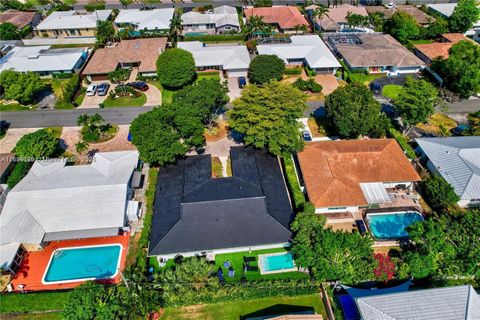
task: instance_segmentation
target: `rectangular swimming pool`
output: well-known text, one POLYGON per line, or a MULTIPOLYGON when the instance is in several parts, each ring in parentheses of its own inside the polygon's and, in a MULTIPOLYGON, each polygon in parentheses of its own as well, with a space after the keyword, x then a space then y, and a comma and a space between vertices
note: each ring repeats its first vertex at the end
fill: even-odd
POLYGON ((122 253, 122 246, 118 244, 82 247, 64 248, 55 250, 51 257, 42 282, 46 284, 74 282, 88 280, 95 280, 112 278, 117 274, 120 262, 120 258, 122 253))
POLYGON ((408 238, 408 233, 406 230, 410 225, 416 222, 423 221, 422 215, 416 211, 405 211, 401 212, 381 213, 375 213, 367 214, 366 219, 373 237, 377 240, 392 240, 408 238))
POLYGON ((295 271, 297 270, 295 266, 292 254, 289 252, 282 252, 280 253, 266 254, 258 256, 259 265, 261 274, 275 273, 295 271))

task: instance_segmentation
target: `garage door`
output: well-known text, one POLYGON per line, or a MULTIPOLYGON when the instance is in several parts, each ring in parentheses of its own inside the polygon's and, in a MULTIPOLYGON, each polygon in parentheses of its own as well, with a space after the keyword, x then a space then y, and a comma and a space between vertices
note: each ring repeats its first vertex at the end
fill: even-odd
POLYGON ((94 81, 99 81, 108 80, 108 75, 106 74, 103 74, 99 75, 91 75, 91 80, 94 81))
POLYGON ((228 77, 242 77, 240 76, 246 77, 248 74, 248 70, 246 69, 241 69, 239 70, 228 70, 228 77))

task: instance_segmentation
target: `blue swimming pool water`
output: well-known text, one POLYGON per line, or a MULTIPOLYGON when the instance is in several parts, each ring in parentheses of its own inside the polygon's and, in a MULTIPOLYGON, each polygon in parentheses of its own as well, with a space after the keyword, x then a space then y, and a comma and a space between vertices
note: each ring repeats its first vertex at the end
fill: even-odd
POLYGON ((51 282, 77 280, 92 278, 97 279, 103 279, 111 277, 116 274, 118 264, 121 254, 121 245, 109 245, 103 246, 67 249, 67 248, 58 250, 54 253, 44 279, 44 282, 51 282))
POLYGON ((372 233, 375 239, 384 240, 399 239, 408 237, 408 234, 406 230, 407 227, 416 222, 423 220, 422 216, 416 212, 396 212, 398 213, 374 214, 367 214, 367 220, 370 227, 372 233))
POLYGON ((263 270, 266 271, 276 271, 278 270, 294 268, 295 267, 292 255, 291 253, 284 253, 286 254, 263 257, 263 270))

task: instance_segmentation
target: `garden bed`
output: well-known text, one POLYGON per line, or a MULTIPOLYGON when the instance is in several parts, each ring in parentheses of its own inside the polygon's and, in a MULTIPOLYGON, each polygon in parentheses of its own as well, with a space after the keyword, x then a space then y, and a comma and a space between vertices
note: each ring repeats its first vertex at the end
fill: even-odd
POLYGON ((456 121, 443 114, 434 114, 426 123, 422 124, 415 125, 421 130, 428 134, 432 134, 436 136, 450 136, 451 134, 450 130, 456 127, 457 125, 456 121))
POLYGON ((386 84, 382 89, 382 95, 387 98, 392 100, 397 98, 400 93, 402 89, 402 86, 393 84, 386 84))

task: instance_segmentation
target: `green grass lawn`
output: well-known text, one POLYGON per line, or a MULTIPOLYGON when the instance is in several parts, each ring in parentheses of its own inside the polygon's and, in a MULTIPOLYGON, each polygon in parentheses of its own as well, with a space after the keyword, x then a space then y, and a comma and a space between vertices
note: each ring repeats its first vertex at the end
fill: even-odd
POLYGON ((385 85, 382 90, 382 95, 390 99, 396 99, 401 91, 402 87, 403 86, 392 84, 387 84, 389 85, 385 85))
POLYGON ((385 77, 386 74, 382 73, 376 74, 367 74, 369 75, 362 73, 350 73, 349 77, 355 82, 357 82, 362 83, 367 85, 374 80, 380 78, 385 77))
POLYGON ((155 86, 161 91, 162 95, 162 104, 165 103, 171 103, 172 101, 173 94, 176 92, 174 91, 163 88, 163 86, 161 85, 159 80, 148 80, 147 83, 155 86))
POLYGON ((76 107, 73 104, 65 101, 57 101, 57 103, 55 105, 55 109, 61 109, 66 110, 73 109, 76 107))
POLYGON ((214 79, 218 81, 220 81, 220 77, 218 72, 207 72, 205 73, 197 73, 197 77, 196 82, 198 82, 204 79, 208 80, 209 79, 214 79))
MULTIPOLYGON (((217 254, 215 257, 215 266, 217 270, 219 266, 222 267, 227 281, 239 281, 242 275, 243 267, 243 256, 257 256, 260 254, 272 253, 277 252, 288 252, 288 250, 283 248, 278 248, 274 249, 270 249, 248 252, 244 252, 221 254, 217 254), (235 276, 231 278, 227 276, 228 272, 228 269, 223 267, 223 263, 228 260, 231 264, 235 271, 235 276)), ((266 275, 261 275, 259 271, 247 271, 246 276, 247 280, 266 279, 291 279, 308 278, 308 275, 300 272, 288 272, 266 275)), ((252 265, 258 265, 257 263, 252 265)))
POLYGON ((161 320, 192 319, 238 320, 246 315, 258 315, 266 313, 273 314, 279 314, 297 311, 299 307, 309 307, 314 309, 315 313, 323 315, 324 319, 327 319, 325 308, 319 296, 318 294, 311 295, 288 297, 276 297, 226 303, 192 306, 177 308, 166 308, 161 320), (261 311, 268 308, 268 312, 261 311))
POLYGON ((76 105, 79 106, 82 104, 85 97, 85 94, 87 93, 84 92, 80 94, 80 96, 79 94, 75 100, 76 105))
POLYGON ((24 106, 17 103, 7 104, 0 103, 0 111, 5 111, 3 112, 10 111, 27 111, 31 110, 36 109, 36 105, 34 105, 24 106))
POLYGON ((70 292, 46 292, 44 293, 11 294, 1 294, 0 313, 30 312, 37 311, 58 310, 62 310, 70 292))
POLYGON ((104 102, 105 107, 109 108, 122 107, 138 107, 142 106, 146 103, 147 99, 146 95, 143 93, 138 97, 121 97, 113 99, 109 98, 107 98, 104 102))

